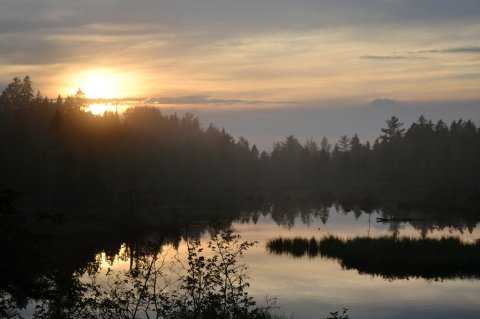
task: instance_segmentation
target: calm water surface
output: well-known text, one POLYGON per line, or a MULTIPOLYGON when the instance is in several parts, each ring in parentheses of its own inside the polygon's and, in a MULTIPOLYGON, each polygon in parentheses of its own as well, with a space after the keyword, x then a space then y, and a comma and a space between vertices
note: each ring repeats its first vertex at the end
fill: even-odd
MULTIPOLYGON (((232 228, 241 235, 243 240, 258 241, 257 245, 250 249, 242 261, 250 267, 251 286, 250 292, 260 303, 264 302, 266 296, 276 298, 282 313, 301 319, 312 318, 325 318, 332 311, 348 308, 350 317, 354 319, 371 318, 480 318, 480 280, 470 279, 429 280, 418 278, 402 279, 386 279, 376 276, 360 274, 355 270, 343 270, 336 260, 317 257, 303 257, 297 258, 287 255, 273 255, 266 250, 266 241, 280 236, 289 238, 297 236, 320 239, 328 234, 346 238, 358 236, 368 236, 375 237, 395 234, 399 236, 422 238, 440 238, 446 236, 460 237, 464 242, 473 242, 480 237, 480 230, 478 226, 460 229, 452 227, 432 227, 421 221, 413 222, 415 228, 409 222, 392 224, 376 222, 381 213, 363 214, 343 211, 332 207, 320 213, 310 214, 253 214, 247 214, 233 223, 232 228)), ((129 261, 116 259, 112 268, 128 268, 129 261)), ((186 250, 185 242, 181 241, 178 251, 183 255, 186 250)), ((203 243, 209 239, 206 233, 202 238, 203 243)))

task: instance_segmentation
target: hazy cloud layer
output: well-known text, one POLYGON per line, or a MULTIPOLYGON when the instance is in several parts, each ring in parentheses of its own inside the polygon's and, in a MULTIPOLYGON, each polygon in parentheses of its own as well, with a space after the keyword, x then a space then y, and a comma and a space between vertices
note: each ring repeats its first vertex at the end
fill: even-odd
MULTIPOLYGON (((457 24, 457 28, 477 27, 480 16, 480 5, 479 1, 463 0, 450 1, 442 0, 415 0, 396 1, 374 0, 328 0, 322 1, 300 0, 249 0, 237 1, 203 0, 154 1, 150 0, 131 1, 127 0, 76 1, 70 0, 3 0, 0 6, 0 38, 3 38, 1 49, 9 52, 34 50, 29 59, 26 53, 22 59, 11 55, 1 58, 18 63, 32 63, 35 55, 40 61, 56 58, 72 61, 86 54, 83 49, 93 48, 91 55, 104 48, 116 51, 137 45, 154 45, 164 41, 164 49, 188 47, 193 48, 214 43, 221 40, 249 37, 254 34, 261 35, 283 32, 329 32, 340 30, 370 40, 389 35, 394 41, 401 31, 400 27, 407 31, 415 29, 419 32, 433 30, 439 26, 457 24)), ((439 29, 436 33, 440 34, 443 30, 439 29)))
POLYGON ((480 47, 475 46, 471 46, 469 47, 458 47, 442 49, 437 49, 429 50, 419 51, 419 53, 467 53, 480 54, 480 47))
POLYGON ((161 97, 149 98, 144 101, 145 103, 173 105, 189 105, 193 104, 198 105, 215 104, 219 105, 242 104, 269 104, 276 103, 274 104, 283 103, 289 103, 287 102, 272 102, 256 100, 227 99, 218 98, 214 98, 209 96, 203 95, 191 95, 187 96, 167 97, 161 97))
POLYGON ((376 61, 391 61, 400 60, 398 61, 407 60, 421 60, 426 59, 428 58, 424 56, 414 55, 407 56, 409 55, 366 55, 359 57, 362 59, 376 61))
POLYGON ((480 79, 480 73, 467 73, 463 74, 456 75, 453 77, 457 79, 470 80, 476 80, 480 79))

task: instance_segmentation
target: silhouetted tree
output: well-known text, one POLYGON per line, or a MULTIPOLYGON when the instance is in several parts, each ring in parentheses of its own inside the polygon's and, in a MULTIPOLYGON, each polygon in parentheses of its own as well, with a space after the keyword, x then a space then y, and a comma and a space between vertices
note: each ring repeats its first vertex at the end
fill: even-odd
POLYGON ((343 135, 339 140, 337 143, 338 147, 338 151, 341 152, 346 152, 350 150, 351 148, 351 143, 349 138, 345 135, 343 135))
POLYGON ((26 108, 32 100, 34 96, 33 94, 32 83, 30 77, 26 76, 23 81, 16 77, 13 80, 4 90, 0 96, 0 108, 7 110, 17 110, 26 108))
POLYGON ((381 130, 384 134, 381 138, 383 139, 381 140, 388 142, 402 137, 405 130, 405 129, 400 128, 403 126, 403 123, 400 123, 398 118, 394 116, 393 116, 388 120, 386 121, 387 125, 387 128, 382 128, 381 130))

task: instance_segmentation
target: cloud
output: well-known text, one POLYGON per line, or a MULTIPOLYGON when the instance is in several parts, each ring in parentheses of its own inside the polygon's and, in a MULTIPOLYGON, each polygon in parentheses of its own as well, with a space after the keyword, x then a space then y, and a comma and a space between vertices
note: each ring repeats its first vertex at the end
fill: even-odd
MULTIPOLYGON (((478 1, 456 0, 454 5, 451 0, 424 0, 414 1, 347 0, 343 1, 333 0, 316 1, 306 0, 269 0, 257 1, 253 0, 231 1, 205 0, 182 0, 176 1, 158 0, 120 1, 106 0, 99 1, 85 0, 80 1, 66 0, 40 0, 32 1, 2 0, 0 7, 0 33, 30 34, 47 35, 61 32, 72 33, 87 29, 95 34, 113 34, 123 35, 128 33, 145 34, 167 33, 190 37, 203 33, 207 35, 206 40, 256 33, 267 33, 272 31, 315 30, 342 27, 354 27, 360 31, 367 25, 378 27, 379 25, 390 26, 395 25, 404 27, 406 22, 414 21, 423 26, 438 23, 473 20, 480 17, 480 5, 478 1), (139 33, 137 28, 143 24, 149 27, 139 33), (121 23, 122 28, 108 27, 121 23)), ((375 28, 374 33, 386 29, 391 33, 389 28, 375 28)))
POLYGON ((480 80, 480 73, 467 73, 463 74, 460 74, 450 77, 454 79, 467 80, 480 80))
POLYGON ((361 59, 372 60, 386 61, 391 60, 411 60, 426 59, 423 57, 413 56, 409 56, 389 55, 365 55, 360 57, 361 59))
POLYGON ((464 47, 456 47, 452 48, 440 49, 426 50, 418 51, 418 53, 469 53, 480 54, 480 47, 478 46, 466 46, 464 47))
POLYGON ((237 99, 231 99, 213 98, 207 95, 188 95, 184 96, 169 96, 146 98, 139 97, 115 98, 92 98, 88 99, 90 103, 115 104, 140 105, 149 105, 153 106, 158 105, 201 105, 224 104, 222 105, 241 104, 245 105, 252 104, 273 104, 277 105, 284 104, 294 104, 297 102, 273 101, 237 99))
MULTIPOLYGON (((409 52, 407 53, 426 54, 449 53, 454 54, 461 53, 465 53, 480 54, 480 46, 465 46, 463 47, 456 47, 441 49, 421 50, 413 52, 409 52)), ((377 61, 383 61, 404 60, 422 60, 427 58, 423 56, 413 55, 364 55, 360 57, 361 59, 377 61)))
POLYGON ((291 103, 289 102, 275 102, 256 100, 229 99, 213 98, 207 95, 186 95, 188 96, 167 97, 159 97, 149 98, 144 101, 146 103, 158 104, 173 105, 191 105, 222 104, 268 104, 272 103, 279 104, 291 103))

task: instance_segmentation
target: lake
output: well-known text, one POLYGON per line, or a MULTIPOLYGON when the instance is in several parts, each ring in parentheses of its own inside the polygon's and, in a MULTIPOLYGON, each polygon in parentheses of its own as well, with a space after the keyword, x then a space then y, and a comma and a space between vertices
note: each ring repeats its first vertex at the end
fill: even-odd
MULTIPOLYGON (((402 217, 415 215, 415 219, 399 218, 377 221, 377 219, 394 216, 387 210, 373 210, 368 213, 358 209, 350 210, 337 205, 319 208, 300 208, 296 206, 279 208, 272 205, 260 211, 251 212, 245 211, 236 216, 231 224, 233 231, 241 235, 242 240, 257 241, 256 245, 249 249, 240 261, 248 265, 251 286, 249 292, 260 303, 264 302, 266 296, 276 299, 276 304, 279 308, 278 312, 300 319, 315 318, 326 318, 329 312, 349 308, 348 315, 353 318, 480 318, 480 281, 477 276, 461 276, 450 278, 427 279, 417 276, 399 279, 365 273, 361 274, 357 269, 343 269, 338 260, 319 256, 313 257, 294 257, 290 254, 274 254, 267 249, 267 242, 275 237, 292 238, 296 237, 321 239, 330 235, 345 239, 361 236, 375 238, 384 236, 439 239, 443 237, 456 237, 466 244, 474 244, 480 237, 480 229, 476 221, 469 221, 430 214, 424 215, 417 211, 396 213, 402 217)), ((122 250, 122 258, 111 256, 109 266, 105 261, 105 254, 98 254, 97 259, 103 260, 103 266, 115 269, 126 269, 131 262, 125 256, 125 244, 122 250)), ((189 229, 200 238, 204 246, 209 237, 204 220, 197 223, 192 222, 185 228, 188 235, 189 229)), ((182 240, 175 245, 180 255, 186 254, 186 242, 182 240)), ((164 249, 171 253, 176 250, 167 244, 164 249)), ((155 234, 150 234, 146 237, 154 238, 155 234)))

